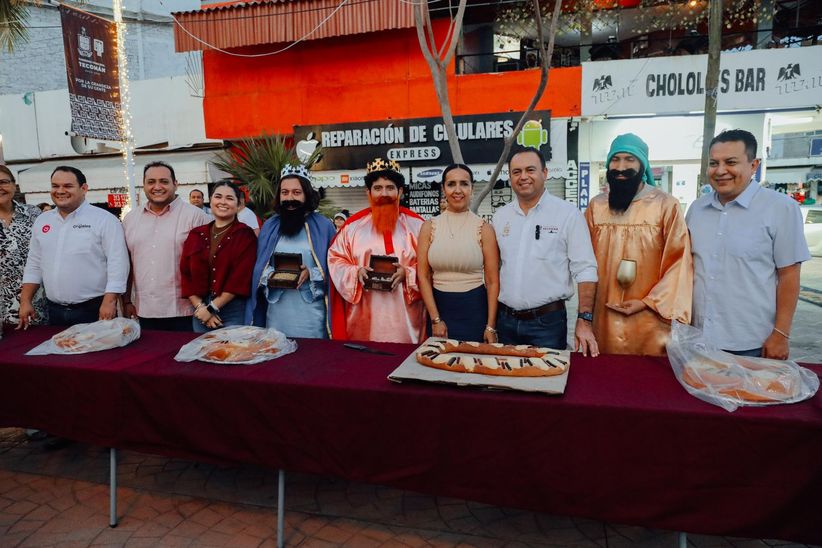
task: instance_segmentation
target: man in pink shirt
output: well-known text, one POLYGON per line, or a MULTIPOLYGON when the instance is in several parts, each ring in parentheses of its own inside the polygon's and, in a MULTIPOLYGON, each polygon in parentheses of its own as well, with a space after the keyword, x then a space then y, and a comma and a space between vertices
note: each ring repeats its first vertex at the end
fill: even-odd
POLYGON ((124 309, 127 317, 137 317, 143 329, 182 331, 191 331, 193 309, 188 299, 181 298, 180 261, 183 244, 192 228, 210 223, 211 219, 205 212, 181 199, 175 194, 178 186, 173 168, 164 162, 152 162, 145 166, 143 188, 147 201, 144 206, 131 210, 122 221, 131 262, 130 288, 124 296, 124 309))

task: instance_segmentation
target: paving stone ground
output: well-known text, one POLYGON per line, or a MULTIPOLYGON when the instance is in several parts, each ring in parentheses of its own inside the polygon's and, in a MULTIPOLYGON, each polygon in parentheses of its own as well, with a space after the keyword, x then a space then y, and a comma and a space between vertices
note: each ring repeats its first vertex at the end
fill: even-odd
MULTIPOLYGON (((43 452, 42 442, 27 441, 21 429, 0 429, 0 548, 45 546, 74 547, 105 546, 130 547, 273 546, 276 533, 276 472, 251 466, 224 467, 130 452, 121 452, 118 466, 120 523, 115 529, 108 528, 108 451, 79 443, 57 452, 43 452)), ((322 477, 292 473, 287 476, 285 538, 288 546, 322 547, 331 546, 370 547, 374 546, 581 547, 677 547, 676 533, 530 512, 322 477)), ((793 327, 791 345, 793 360, 822 363, 822 309, 812 298, 799 301, 793 327)), ((805 546, 776 540, 687 535, 690 548, 732 547, 752 548, 805 546)), ((822 292, 822 257, 803 264, 801 283, 804 294, 822 292)), ((576 303, 571 303, 568 316, 574 318, 576 303)))
MULTIPOLYGON (((0 429, 0 547, 80 547, 99 546, 136 547, 275 546, 276 527, 276 472, 252 466, 225 467, 124 451, 120 452, 118 472, 119 527, 108 528, 108 450, 78 443, 56 452, 44 452, 41 442, 28 441, 21 429, 0 429)), ((677 533, 524 511, 346 481, 322 476, 287 474, 285 536, 287 546, 322 547, 326 546, 495 547, 677 547, 677 533)), ((696 548, 728 547, 753 548, 805 546, 781 541, 688 535, 688 546, 696 548)))

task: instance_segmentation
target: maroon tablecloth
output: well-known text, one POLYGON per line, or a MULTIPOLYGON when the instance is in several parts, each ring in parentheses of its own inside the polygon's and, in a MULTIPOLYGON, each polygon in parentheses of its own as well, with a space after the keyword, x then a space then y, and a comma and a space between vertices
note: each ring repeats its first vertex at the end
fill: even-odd
POLYGON ((574 355, 566 394, 560 397, 474 390, 435 385, 390 383, 385 377, 415 348, 409 345, 372 344, 397 356, 368 355, 344 348, 340 342, 299 340, 298 352, 265 364, 232 367, 173 361, 173 354, 194 335, 145 331, 139 341, 126 348, 74 357, 22 355, 56 330, 41 327, 24 333, 8 333, 0 343, 0 425, 37 427, 59 435, 96 444, 209 461, 254 463, 288 470, 325 474, 424 492, 548 512, 690 532, 822 543, 822 394, 799 404, 761 408, 743 408, 732 414, 691 397, 679 386, 665 359, 605 356, 594 359, 574 355))

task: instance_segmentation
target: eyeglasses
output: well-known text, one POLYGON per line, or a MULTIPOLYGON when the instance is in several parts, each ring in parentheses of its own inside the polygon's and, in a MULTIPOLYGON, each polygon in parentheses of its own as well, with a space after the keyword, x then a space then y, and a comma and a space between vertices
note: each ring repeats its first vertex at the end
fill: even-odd
POLYGON ((0 186, 12 186, 15 184, 14 181, 13 181, 9 179, 0 179, 0 186))

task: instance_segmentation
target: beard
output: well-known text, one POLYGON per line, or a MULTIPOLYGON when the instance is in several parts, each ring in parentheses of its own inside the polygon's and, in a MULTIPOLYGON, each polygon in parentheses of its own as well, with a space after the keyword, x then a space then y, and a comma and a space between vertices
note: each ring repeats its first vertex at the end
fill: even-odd
POLYGON ((297 234, 303 229, 306 215, 305 207, 305 203, 298 200, 287 200, 280 203, 280 232, 287 236, 293 236, 297 234))
POLYGON ((611 210, 620 213, 625 213, 636 195, 643 178, 643 170, 638 171, 633 169, 621 170, 609 169, 606 174, 609 187, 608 201, 611 210), (618 179, 619 176, 623 176, 627 179, 618 179))
POLYGON ((374 199, 369 193, 368 197, 371 208, 372 221, 378 233, 393 233, 399 216, 399 198, 395 199, 385 196, 374 199))

